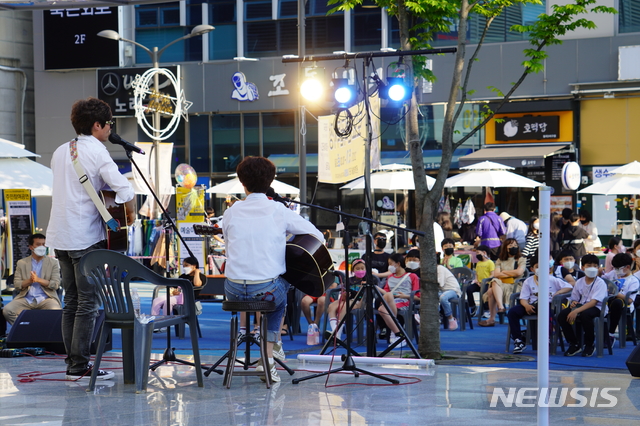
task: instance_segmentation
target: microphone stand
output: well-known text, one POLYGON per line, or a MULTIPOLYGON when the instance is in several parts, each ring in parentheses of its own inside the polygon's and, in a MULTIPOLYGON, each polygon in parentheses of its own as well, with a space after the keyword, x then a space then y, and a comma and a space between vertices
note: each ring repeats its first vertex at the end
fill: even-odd
MULTIPOLYGON (((162 211, 166 221, 164 226, 165 240, 165 276, 169 279, 169 252, 170 244, 167 230, 172 229, 181 241, 191 257, 195 257, 193 253, 181 235, 175 223, 163 205, 133 158, 132 150, 125 146, 126 155, 134 166, 162 211)), ((195 366, 195 364, 187 361, 176 358, 175 349, 171 347, 171 327, 167 327, 167 345, 163 354, 163 358, 150 366, 149 370, 154 371, 162 364, 170 362, 175 362, 186 365, 195 366)), ((166 297, 165 308, 169 314, 171 291, 170 287, 166 287, 166 297)), ((159 188, 159 182, 156 183, 159 188)))

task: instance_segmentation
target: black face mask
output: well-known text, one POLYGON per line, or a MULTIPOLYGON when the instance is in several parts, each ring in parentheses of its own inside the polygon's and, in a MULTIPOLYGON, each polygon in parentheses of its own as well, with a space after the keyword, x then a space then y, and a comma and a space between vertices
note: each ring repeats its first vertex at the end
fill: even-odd
POLYGON ((483 261, 484 257, 483 255, 479 254, 477 254, 476 257, 478 261, 483 261))
POLYGON ((454 248, 448 248, 444 249, 444 251, 445 255, 449 256, 453 254, 454 252, 454 248))
POLYGON ((377 239, 376 242, 376 246, 380 249, 384 249, 384 248, 386 245, 386 239, 377 239))
POLYGON ((581 220, 581 223, 584 225, 588 224, 590 222, 586 220, 581 220))
POLYGON ((509 248, 508 253, 513 256, 516 256, 514 255, 518 254, 519 249, 516 247, 511 247, 513 248, 509 248))

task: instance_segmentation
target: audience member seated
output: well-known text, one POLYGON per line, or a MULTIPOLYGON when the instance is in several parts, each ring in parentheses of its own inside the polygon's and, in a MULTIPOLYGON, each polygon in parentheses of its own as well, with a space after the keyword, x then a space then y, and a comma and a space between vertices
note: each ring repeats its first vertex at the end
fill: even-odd
POLYGON ((452 331, 457 329, 458 327, 457 319, 453 315, 450 300, 459 297, 461 294, 461 288, 456 278, 449 269, 442 265, 437 265, 437 275, 439 287, 439 302, 444 314, 445 318, 448 322, 448 329, 452 331))
POLYGON ((558 265, 556 266, 553 274, 556 277, 564 280, 573 286, 575 285, 576 280, 584 276, 584 272, 576 267, 575 259, 572 252, 566 250, 562 250, 557 257, 557 261, 558 265))
MULTIPOLYGON (((191 256, 183 259, 183 273, 179 278, 189 280, 193 286, 195 292, 202 289, 206 283, 207 279, 206 275, 199 271, 199 263, 196 258, 191 256)), ((166 304, 167 299, 165 294, 161 294, 152 301, 151 315, 155 316, 160 315, 161 308, 163 310, 163 314, 166 315, 173 310, 174 306, 183 303, 183 296, 178 288, 171 288, 170 309, 167 309, 166 304)))
MULTIPOLYGON (((522 287, 519 298, 519 303, 510 308, 507 315, 509 321, 511 338, 514 340, 514 346, 513 353, 516 354, 522 353, 526 346, 522 339, 522 335, 520 327, 520 320, 527 315, 537 315, 538 296, 539 288, 539 276, 543 273, 538 266, 538 257, 535 255, 529 259, 532 265, 531 270, 534 274, 525 280, 522 287)), ((555 295, 572 292, 573 288, 572 285, 565 281, 551 275, 549 277, 549 304, 555 295)), ((550 273, 551 268, 545 273, 550 273)))
MULTIPOLYGON (((351 309, 357 309, 361 308, 362 300, 362 293, 356 300, 356 296, 362 285, 366 283, 366 262, 362 259, 354 259, 351 265, 353 276, 349 277, 349 285, 350 291, 348 297, 351 309)), ((347 298, 345 288, 341 288, 340 297, 336 300, 332 300, 327 309, 327 314, 331 332, 335 332, 337 325, 346 315, 346 306, 345 301, 347 298)), ((338 333, 339 338, 342 334, 344 329, 342 326, 338 333)), ((335 284, 331 287, 335 288, 335 284)))
POLYGON ((46 237, 42 234, 36 233, 28 237, 28 245, 32 255, 19 260, 16 265, 14 284, 15 290, 19 292, 10 303, 5 306, 3 313, 9 324, 13 324, 23 310, 57 310, 62 309, 57 292, 60 285, 60 269, 58 261, 54 258, 47 256, 46 237))
POLYGON ((600 310, 604 308, 601 301, 608 295, 607 283, 598 276, 599 266, 599 258, 591 253, 581 257, 582 266, 585 276, 577 280, 569 298, 569 306, 558 314, 558 322, 566 339, 570 345, 564 355, 573 356, 581 352, 583 356, 590 357, 594 354, 595 331, 593 319, 600 315, 600 310), (575 331, 573 325, 576 321, 580 324, 584 337, 584 349, 579 344, 580 340, 575 331))
POLYGON ((517 292, 517 280, 521 278, 525 272, 526 259, 521 255, 517 241, 511 238, 505 240, 501 247, 499 258, 495 264, 494 279, 490 281, 488 291, 483 295, 484 301, 489 302, 489 317, 485 320, 480 321, 477 325, 485 327, 495 326, 495 317, 496 313, 505 313, 505 306, 508 302, 512 293, 517 292))
MULTIPOLYGON (((467 299, 471 312, 471 316, 475 316, 478 309, 475 302, 474 293, 476 292, 480 292, 482 283, 484 279, 491 278, 493 277, 493 273, 495 269, 495 263, 489 258, 490 249, 485 245, 480 245, 475 249, 477 262, 475 265, 475 275, 476 277, 475 282, 467 287, 467 299)), ((481 305, 484 303, 480 300, 481 305)))
MULTIPOLYGON (((640 282, 637 277, 631 274, 631 269, 634 261, 629 253, 618 253, 613 258, 611 262, 616 276, 613 280, 617 287, 618 291, 614 298, 610 298, 608 302, 609 314, 609 337, 611 348, 615 342, 615 331, 619 324, 620 319, 624 312, 625 307, 629 306, 630 312, 634 311, 634 304, 636 296, 640 287, 640 282), (631 293, 628 299, 625 298, 627 293, 631 293)), ((626 330, 619 330, 621 338, 626 338, 626 330)))
POLYGON ((419 249, 411 249, 406 253, 405 260, 405 266, 406 264, 405 270, 409 272, 413 273, 419 277, 421 276, 420 271, 420 253, 419 249))
MULTIPOLYGON (((396 325, 390 315, 390 314, 397 318, 398 312, 403 312, 409 308, 411 293, 420 289, 420 280, 416 275, 405 270, 404 257, 398 253, 393 253, 388 260, 389 265, 388 269, 391 273, 382 291, 384 299, 391 312, 387 312, 385 306, 381 305, 378 310, 387 326, 391 331, 390 344, 394 344, 397 340, 406 338, 396 325)), ((402 347, 407 343, 404 339, 399 346, 402 347)), ((419 302, 419 292, 415 296, 415 300, 419 302)))
POLYGON ((450 238, 446 238, 442 240, 441 246, 443 254, 442 264, 449 269, 463 267, 464 265, 461 259, 454 255, 454 251, 455 245, 453 239, 450 238))

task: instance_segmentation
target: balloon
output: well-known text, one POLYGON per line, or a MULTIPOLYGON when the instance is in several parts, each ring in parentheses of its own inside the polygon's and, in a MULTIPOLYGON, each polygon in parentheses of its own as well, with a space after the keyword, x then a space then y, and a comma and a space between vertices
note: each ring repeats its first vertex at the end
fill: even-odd
POLYGON ((195 185, 197 180, 197 175, 194 169, 190 165, 183 163, 177 166, 175 170, 175 177, 178 184, 183 187, 188 189, 192 189, 195 185))

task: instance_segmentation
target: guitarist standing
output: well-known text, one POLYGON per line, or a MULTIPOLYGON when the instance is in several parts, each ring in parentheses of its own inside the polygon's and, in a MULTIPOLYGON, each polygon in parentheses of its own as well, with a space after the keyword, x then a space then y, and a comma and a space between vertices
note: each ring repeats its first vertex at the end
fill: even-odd
MULTIPOLYGON (((98 292, 79 271, 79 263, 82 256, 90 251, 107 248, 105 224, 97 207, 89 194, 90 189, 82 186, 74 161, 81 165, 92 187, 97 191, 107 184, 116 194, 116 202, 120 204, 133 201, 135 193, 132 186, 121 173, 104 145, 108 138, 114 123, 110 107, 106 102, 91 97, 74 103, 71 113, 71 122, 78 136, 73 140, 62 145, 54 152, 51 163, 53 174, 52 206, 47 236, 48 244, 53 248, 59 261, 62 278, 61 282, 65 291, 62 324, 62 334, 67 356, 67 379, 90 378, 92 366, 89 362, 91 337, 100 302, 98 292)), ((114 372, 100 370, 98 374, 98 381, 114 377, 114 372)), ((131 207, 127 221, 132 220, 135 213, 131 207)))
POLYGON ((270 160, 262 157, 246 157, 237 167, 237 175, 247 195, 245 200, 236 202, 224 213, 222 226, 226 244, 225 291, 228 301, 274 301, 277 309, 267 315, 268 328, 267 337, 267 355, 272 382, 280 382, 273 359, 274 353, 283 358, 280 336, 282 319, 286 308, 287 295, 290 285, 281 275, 286 272, 285 254, 287 234, 312 234, 324 243, 323 234, 312 224, 280 203, 272 201, 265 195, 275 177, 276 167, 270 160))

